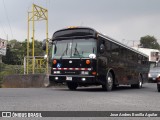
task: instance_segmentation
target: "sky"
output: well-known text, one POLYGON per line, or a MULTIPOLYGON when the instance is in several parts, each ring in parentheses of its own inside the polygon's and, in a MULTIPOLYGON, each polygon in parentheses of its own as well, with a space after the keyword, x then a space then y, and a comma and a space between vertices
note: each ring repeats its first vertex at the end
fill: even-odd
MULTIPOLYGON (((32 5, 33 3, 42 7, 48 9, 49 22, 48 27, 49 25, 49 38, 51 38, 54 32, 59 29, 66 28, 69 26, 82 26, 89 27, 93 28, 99 32, 110 37, 130 46, 137 45, 141 37, 148 35, 154 36, 160 44, 160 0, 0 0, 0 38, 9 40, 14 39, 21 41, 24 41, 27 37, 27 19, 28 11, 31 11, 32 5)), ((35 23, 35 39, 42 41, 45 37, 45 21, 39 21, 35 23)), ((32 36, 31 32, 29 36, 32 36)), ((32 29, 29 30, 32 31, 32 29)))

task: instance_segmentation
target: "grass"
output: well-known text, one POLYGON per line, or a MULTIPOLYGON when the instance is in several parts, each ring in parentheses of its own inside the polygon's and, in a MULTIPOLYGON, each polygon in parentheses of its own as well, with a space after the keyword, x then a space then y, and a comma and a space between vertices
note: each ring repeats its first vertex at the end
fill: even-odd
POLYGON ((4 76, 8 75, 17 74, 18 73, 19 74, 23 74, 23 66, 12 65, 8 65, 3 63, 0 63, 0 89, 2 87, 3 81, 4 76))

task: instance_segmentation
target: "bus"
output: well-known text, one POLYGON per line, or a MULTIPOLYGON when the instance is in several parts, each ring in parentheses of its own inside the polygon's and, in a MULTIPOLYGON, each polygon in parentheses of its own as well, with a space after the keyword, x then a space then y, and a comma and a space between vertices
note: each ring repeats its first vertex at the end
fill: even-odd
POLYGON ((148 56, 138 51, 119 42, 109 37, 102 34, 91 28, 87 27, 70 27, 63 29, 59 30, 54 33, 52 38, 51 67, 51 73, 49 77, 50 84, 55 83, 66 83, 66 84, 70 90, 75 90, 79 87, 82 86, 97 85, 101 85, 103 89, 107 91, 111 91, 111 90, 119 85, 130 85, 135 88, 141 88, 143 83, 147 82, 148 76, 149 67, 148 60, 148 56))
POLYGON ((156 67, 158 62, 160 59, 160 51, 157 49, 143 48, 136 47, 132 47, 132 48, 137 50, 149 56, 150 69, 151 68, 156 67))

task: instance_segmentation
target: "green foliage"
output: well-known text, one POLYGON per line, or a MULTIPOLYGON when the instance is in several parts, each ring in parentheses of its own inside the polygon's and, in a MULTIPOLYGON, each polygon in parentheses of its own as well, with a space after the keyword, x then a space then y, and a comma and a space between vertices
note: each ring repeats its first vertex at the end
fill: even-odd
POLYGON ((6 66, 2 63, 0 63, 0 89, 3 81, 3 77, 1 73, 5 67, 6 66))
MULTIPOLYGON (((20 42, 16 40, 12 40, 8 42, 6 56, 3 56, 2 59, 3 63, 13 65, 21 65, 23 64, 23 60, 24 58, 27 54, 27 40, 26 40, 22 42, 20 42)), ((42 49, 42 42, 35 40, 34 43, 35 50, 34 50, 35 52, 35 56, 42 56, 44 55, 44 51, 42 49)), ((33 42, 29 43, 29 48, 30 48, 29 52, 29 56, 32 56, 32 43, 33 42)))
MULTIPOLYGON (((2 56, 2 62, 4 63, 0 63, 0 88, 3 81, 3 76, 14 74, 23 74, 24 70, 23 65, 22 66, 24 58, 27 54, 27 40, 26 40, 22 42, 15 40, 11 40, 8 42, 6 56, 2 56)), ((35 56, 44 56, 44 51, 42 49, 42 42, 35 40, 34 43, 34 48, 35 46, 34 52, 35 50, 35 56)), ((29 45, 29 56, 32 56, 32 42, 30 42, 29 45)), ((42 72, 41 70, 40 72, 42 72)))
POLYGON ((14 72, 13 67, 11 67, 6 65, 2 63, 0 63, 0 88, 2 85, 3 81, 3 77, 6 75, 12 74, 14 72), (10 69, 6 70, 8 68, 7 67, 10 69))
POLYGON ((35 40, 34 45, 35 43, 35 56, 44 56, 44 51, 42 49, 42 42, 35 40))
POLYGON ((140 46, 142 46, 144 48, 156 49, 160 49, 160 45, 158 44, 157 39, 153 36, 146 35, 148 36, 141 37, 140 42, 140 46))
POLYGON ((18 74, 16 73, 20 74, 23 74, 24 70, 22 69, 24 69, 22 65, 9 65, 2 63, 0 63, 0 88, 3 82, 3 77, 7 75, 18 74))

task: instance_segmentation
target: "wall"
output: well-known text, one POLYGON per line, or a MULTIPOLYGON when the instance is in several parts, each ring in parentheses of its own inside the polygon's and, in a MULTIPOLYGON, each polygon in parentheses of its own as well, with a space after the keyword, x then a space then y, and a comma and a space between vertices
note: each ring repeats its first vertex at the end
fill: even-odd
POLYGON ((29 75, 8 75, 3 77, 3 82, 2 87, 9 88, 32 88, 30 87, 34 88, 45 87, 49 84, 48 77, 47 75, 43 74, 34 74, 29 75))

